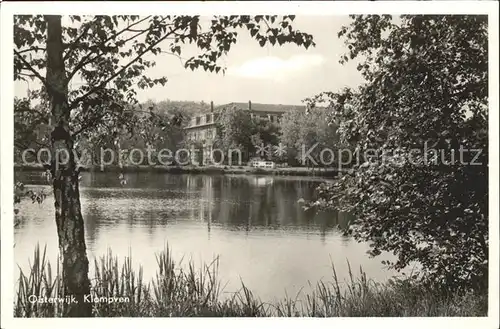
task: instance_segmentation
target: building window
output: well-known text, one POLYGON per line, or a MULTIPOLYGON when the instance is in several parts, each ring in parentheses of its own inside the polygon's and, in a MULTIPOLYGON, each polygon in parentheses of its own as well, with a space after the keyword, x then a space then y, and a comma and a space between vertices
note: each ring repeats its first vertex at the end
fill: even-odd
POLYGON ((207 139, 211 139, 213 137, 212 134, 212 130, 207 130, 206 135, 207 139))
POLYGON ((201 117, 196 117, 196 125, 199 125, 201 120, 201 117))
POLYGON ((210 123, 211 121, 211 114, 206 114, 206 123, 210 123))

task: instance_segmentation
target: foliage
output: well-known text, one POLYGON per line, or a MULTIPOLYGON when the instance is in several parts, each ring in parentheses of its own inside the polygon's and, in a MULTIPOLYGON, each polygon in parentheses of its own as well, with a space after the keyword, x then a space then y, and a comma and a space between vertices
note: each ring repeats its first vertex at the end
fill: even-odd
MULTIPOLYGON (((167 77, 151 78, 146 74, 148 69, 156 66, 151 57, 166 53, 180 58, 186 68, 194 69, 201 68, 206 71, 218 73, 226 69, 218 64, 218 60, 227 53, 236 42, 240 30, 249 32, 251 37, 258 42, 260 46, 291 43, 307 48, 315 45, 311 35, 292 29, 293 16, 216 16, 206 19, 199 16, 97 16, 66 16, 62 18, 63 59, 66 71, 60 82, 68 91, 71 138, 76 142, 75 147, 80 156, 85 149, 95 155, 101 147, 119 146, 120 142, 126 144, 133 138, 145 145, 167 143, 170 147, 178 146, 181 133, 182 118, 186 117, 183 108, 172 109, 175 113, 145 114, 138 106, 136 86, 143 89, 166 84, 167 77), (198 51, 188 58, 180 57, 187 44, 193 45, 198 51)), ((40 86, 31 89, 26 99, 15 99, 15 159, 20 162, 24 150, 32 147, 36 153, 41 147, 49 147, 51 126, 48 100, 52 90, 43 75, 47 68, 47 22, 45 16, 16 15, 14 19, 14 80, 38 81, 40 86)), ((28 157, 29 162, 35 158, 28 157)))
POLYGON ((278 125, 268 120, 257 117, 252 120, 253 126, 253 132, 251 137, 252 145, 270 148, 268 153, 264 154, 256 154, 261 158, 272 161, 277 161, 281 160, 281 156, 274 149, 274 153, 272 147, 276 148, 279 143, 281 132, 278 125))
POLYGON ((331 119, 331 113, 325 108, 318 108, 313 111, 292 111, 285 113, 280 123, 280 126, 282 134, 280 139, 282 144, 287 145, 288 164, 314 166, 328 165, 331 160, 333 163, 329 165, 335 166, 336 157, 332 158, 330 153, 323 155, 324 163, 321 160, 321 151, 327 149, 331 149, 335 156, 338 145, 336 130, 337 124, 331 119), (303 158, 306 154, 310 154, 311 160, 303 164, 303 158), (308 153, 309 149, 312 152, 308 153))
MULTIPOLYGON (((121 158, 115 157, 113 164, 129 165, 133 164, 148 165, 160 164, 158 161, 158 154, 161 149, 167 149, 175 152, 182 143, 184 138, 184 134, 185 118, 187 114, 184 109, 180 109, 167 103, 154 104, 156 103, 149 101, 148 102, 129 107, 129 111, 133 112, 133 119, 125 124, 111 136, 102 134, 95 136, 97 138, 81 138, 78 144, 78 149, 82 154, 87 151, 87 155, 92 157, 92 162, 84 161, 84 163, 97 165, 99 163, 101 154, 105 155, 102 149, 107 149, 114 150, 116 155, 122 151, 121 158), (133 149, 142 151, 141 152, 129 153, 133 149)), ((107 161, 113 160, 103 157, 107 161)))
POLYGON ((235 107, 225 109, 218 113, 217 128, 217 133, 214 145, 221 149, 229 153, 229 150, 240 150, 243 162, 248 161, 252 155, 270 160, 274 159, 275 155, 271 152, 268 154, 255 154, 262 147, 271 150, 270 148, 278 144, 280 134, 279 127, 274 123, 262 118, 256 117, 252 118, 250 112, 235 107))
MULTIPOLYGON (((233 293, 224 292, 219 277, 219 258, 215 258, 213 262, 196 268, 192 261, 184 267, 174 261, 169 247, 157 254, 157 273, 150 282, 144 282, 142 268, 137 271, 132 266, 132 259, 130 255, 120 262, 110 249, 106 255, 95 260, 95 274, 91 291, 94 297, 128 297, 131 301, 124 303, 95 303, 93 309, 93 317, 114 317, 118 316, 135 317, 222 316, 259 317, 280 316, 290 317, 297 316, 322 317, 369 316, 484 316, 487 312, 487 297, 475 294, 454 294, 447 296, 419 285, 410 278, 394 278, 383 284, 369 280, 361 268, 358 276, 354 275, 349 265, 349 281, 340 283, 333 265, 331 281, 321 281, 315 286, 311 286, 311 292, 298 295, 294 298, 287 297, 270 303, 263 302, 256 296, 243 283, 240 291, 233 293)), ((59 262, 53 273, 50 263, 46 259, 45 248, 42 253, 37 245, 34 254, 33 265, 28 273, 20 272, 13 316, 20 317, 61 317, 64 303, 27 303, 27 296, 33 295, 49 298, 57 298, 63 295, 61 288, 59 262)))
MULTIPOLYGON (((45 189, 35 190, 27 188, 22 182, 16 182, 14 185, 14 193, 13 191, 14 199, 14 213, 16 216, 19 212, 19 205, 24 198, 28 198, 33 202, 31 203, 36 203, 40 204, 47 198, 47 193, 45 189)), ((13 225, 16 226, 20 223, 15 220, 13 225)))
MULTIPOLYGON (((31 94, 39 104, 50 107, 51 117, 49 124, 51 130, 50 151, 53 156, 50 165, 55 200, 54 204, 59 244, 64 266, 64 288, 66 293, 74 295, 78 302, 67 307, 67 316, 90 316, 90 306, 82 301, 89 289, 88 270, 83 221, 79 197, 78 164, 73 152, 81 137, 94 144, 93 138, 111 137, 114 144, 119 147, 118 135, 128 123, 138 119, 140 128, 147 121, 161 129, 165 119, 151 113, 147 116, 136 116, 130 108, 138 103, 136 87, 143 89, 166 84, 167 78, 163 76, 156 78, 149 76, 147 70, 155 66, 155 61, 147 57, 166 53, 180 57, 186 43, 193 45, 196 53, 184 62, 184 66, 193 70, 198 68, 217 73, 225 69, 218 64, 218 60, 225 55, 237 41, 238 30, 247 30, 260 45, 293 43, 306 48, 314 45, 311 35, 294 30, 291 25, 294 16, 285 16, 279 19, 275 16, 215 16, 207 20, 198 16, 105 16, 99 15, 93 16, 15 15, 14 20, 14 80, 38 80, 40 87, 31 94), (61 167, 55 158, 64 156, 59 151, 66 151, 68 161, 61 167)), ((156 137, 156 132, 151 129, 139 129, 147 143, 156 137)), ((31 109, 33 105, 28 103, 17 107, 31 109)), ((180 118, 176 117, 174 121, 178 123, 180 118)))
POLYGON ((217 134, 215 143, 218 148, 228 152, 231 150, 238 150, 241 152, 243 161, 248 160, 250 154, 254 152, 254 146, 252 142, 252 136, 255 131, 255 126, 253 121, 249 112, 234 107, 225 109, 218 114, 217 129, 217 134))
MULTIPOLYGON (((23 151, 25 162, 35 162, 36 156, 40 149, 48 147, 50 142, 49 117, 48 107, 46 107, 42 104, 32 105, 28 98, 14 98, 14 158, 17 163, 23 161, 23 151)), ((37 97, 30 93, 29 97, 37 97)))
POLYGON ((353 171, 334 184, 321 186, 316 204, 321 207, 338 207, 355 215, 356 219, 350 230, 355 239, 372 241, 371 254, 376 255, 388 250, 398 256, 395 263, 386 262, 393 268, 401 269, 415 261, 420 265, 423 280, 448 289, 486 289, 488 279, 488 137, 487 133, 488 93, 487 18, 482 16, 402 16, 398 23, 389 16, 364 16, 352 16, 352 23, 339 32, 339 37, 344 37, 350 51, 342 58, 343 62, 358 58, 361 62, 358 67, 366 81, 358 90, 344 90, 339 93, 326 92, 311 98, 309 102, 327 104, 340 123, 339 132, 341 143, 356 145, 356 151, 363 155, 360 162, 353 165, 353 171), (366 149, 378 152, 378 157, 365 153, 366 149), (469 150, 461 156, 460 147, 469 150))
MULTIPOLYGON (((177 120, 187 118, 197 109, 208 110, 208 104, 195 104, 166 101, 155 104, 154 116, 149 109, 153 104, 146 105, 145 109, 138 103, 136 87, 143 89, 166 84, 167 77, 151 78, 147 74, 155 65, 154 57, 166 54, 177 56, 186 68, 195 69, 199 68, 214 73, 225 72, 225 68, 219 65, 219 59, 228 53, 242 31, 247 31, 260 46, 291 43, 308 48, 315 45, 311 35, 296 30, 291 26, 295 16, 216 16, 212 17, 188 16, 143 16, 66 16, 62 17, 63 56, 66 72, 62 82, 68 89, 71 134, 80 157, 85 150, 93 157, 93 162, 99 161, 100 148, 123 147, 134 142, 134 147, 144 149, 148 144, 156 147, 165 146, 174 151, 180 144, 183 123, 177 120), (197 51, 186 56, 188 49, 194 47, 197 51)), ((48 147, 50 128, 48 98, 50 90, 43 75, 47 67, 47 22, 43 16, 16 15, 14 27, 14 79, 27 81, 38 80, 40 87, 30 91, 28 98, 15 100, 16 160, 20 162, 22 150, 33 147, 36 153, 40 147, 48 147)))
MULTIPOLYGON (((218 59, 226 54, 237 41, 239 30, 247 30, 260 45, 293 43, 307 48, 314 45, 311 35, 293 29, 291 24, 295 16, 215 16, 208 19, 197 16, 69 16, 63 18, 63 26, 64 60, 67 72, 64 83, 69 87, 69 107, 72 112, 71 123, 73 135, 103 133, 102 129, 111 134, 119 130, 122 124, 132 120, 131 113, 125 110, 127 105, 137 104, 135 84, 141 89, 150 88, 158 84, 166 85, 167 77, 153 78, 146 76, 147 69, 155 66, 155 61, 146 58, 166 53, 180 57, 186 68, 194 69, 201 68, 207 71, 217 73, 226 69, 218 64, 218 59), (200 52, 186 59, 180 56, 186 44, 192 44, 200 52)), ((33 97, 43 100, 46 96, 46 83, 40 72, 46 69, 46 23, 43 16, 17 15, 15 19, 14 30, 14 80, 40 80, 43 86, 33 97)))

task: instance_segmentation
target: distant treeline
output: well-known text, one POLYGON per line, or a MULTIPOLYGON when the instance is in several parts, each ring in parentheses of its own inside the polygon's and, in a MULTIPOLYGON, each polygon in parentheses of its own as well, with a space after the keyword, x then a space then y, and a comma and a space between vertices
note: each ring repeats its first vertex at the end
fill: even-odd
MULTIPOLYGON (((117 165, 120 150, 130 151, 134 149, 142 151, 129 154, 122 154, 121 164, 149 165, 148 158, 144 156, 150 150, 151 157, 157 159, 159 149, 167 149, 174 153, 181 148, 202 148, 205 141, 192 141, 187 139, 184 128, 188 125, 192 116, 201 113, 209 112, 211 108, 210 103, 189 101, 173 101, 169 100, 156 102, 150 100, 143 103, 123 108, 115 115, 108 114, 98 119, 90 118, 84 122, 75 125, 75 149, 82 162, 88 165, 99 165, 103 160, 117 165), (111 159, 109 154, 103 154, 103 149, 116 151, 111 159)), ((327 110, 318 108, 310 113, 303 111, 291 111, 284 114, 279 124, 272 123, 264 119, 252 118, 248 112, 233 109, 224 111, 217 122, 217 133, 213 141, 213 146, 222 150, 239 149, 242 154, 242 161, 239 165, 247 164, 250 159, 255 157, 295 166, 311 165, 301 161, 301 151, 319 145, 311 155, 317 158, 318 152, 327 147, 337 148, 336 125, 332 125, 327 110), (264 154, 258 150, 261 145, 267 146, 269 151, 264 154), (278 151, 279 145, 284 152, 278 151)), ((39 163, 48 159, 48 152, 40 150, 50 147, 50 126, 48 108, 41 104, 33 105, 26 99, 15 99, 15 133, 14 158, 16 164, 39 163)), ((177 159, 172 158, 172 165, 178 165, 177 159)), ((202 158, 193 160, 203 164, 202 158)))
MULTIPOLYGON (((98 164, 100 160, 101 149, 137 149, 146 151, 148 144, 153 149, 169 149, 174 151, 183 146, 185 141, 184 128, 193 114, 206 112, 210 110, 210 104, 203 102, 166 100, 158 102, 150 101, 132 106, 128 106, 121 111, 121 118, 117 119, 109 115, 94 121, 94 126, 86 127, 82 124, 78 128, 88 128, 84 131, 75 130, 75 148, 78 154, 85 153, 93 157, 88 163, 98 164)), ((50 118, 48 108, 42 104, 32 105, 28 99, 15 99, 15 126, 14 159, 16 164, 31 163, 38 160, 47 160, 48 153, 39 150, 50 147, 50 118), (37 160, 37 153, 41 155, 37 160), (23 151, 25 155, 23 160, 23 151)), ((134 159, 135 162, 141 159, 134 159)))

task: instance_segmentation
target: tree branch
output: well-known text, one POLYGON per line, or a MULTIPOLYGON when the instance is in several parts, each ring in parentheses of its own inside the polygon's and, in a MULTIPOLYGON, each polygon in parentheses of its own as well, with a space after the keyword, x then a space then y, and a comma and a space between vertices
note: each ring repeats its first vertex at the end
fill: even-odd
POLYGON ((35 113, 39 115, 42 119, 43 118, 47 119, 50 115, 50 113, 45 113, 40 111, 35 108, 24 108, 20 109, 18 108, 14 108, 14 114, 27 113, 31 114, 35 113))
POLYGON ((87 124, 81 125, 83 126, 72 134, 73 137, 76 136, 92 126, 94 126, 96 125, 98 121, 102 120, 107 113, 108 112, 104 111, 100 115, 92 120, 87 120, 87 124))
MULTIPOLYGON (((109 37, 103 41, 98 45, 97 44, 97 49, 99 49, 104 46, 107 42, 113 39, 114 39, 123 33, 127 31, 130 31, 130 28, 139 24, 152 17, 150 16, 146 16, 145 18, 138 21, 134 23, 129 25, 125 28, 117 33, 109 37)), ((89 63, 88 61, 91 55, 97 52, 94 51, 90 51, 75 67, 68 77, 68 83, 74 75, 84 66, 89 63)), ((98 56, 97 56, 93 59, 100 57, 102 54, 98 56)))
POLYGON ((32 47, 25 49, 17 51, 18 54, 21 54, 26 52, 35 51, 45 51, 46 49, 46 48, 34 46, 35 47, 32 47))
POLYGON ((35 70, 23 56, 16 50, 14 50, 15 53, 21 60, 25 65, 27 69, 31 71, 46 87, 46 88, 50 90, 51 88, 49 84, 47 83, 46 79, 41 76, 39 72, 35 70))
POLYGON ((21 76, 25 76, 30 78, 34 78, 37 76, 33 74, 24 73, 20 72, 18 73, 17 74, 21 76))
MULTIPOLYGON (((69 77, 68 78, 68 83, 72 78, 78 71, 83 69, 86 65, 91 63, 95 61, 102 56, 107 54, 105 51, 101 52, 94 57, 92 58, 88 58, 91 56, 86 56, 87 60, 86 61, 82 60, 75 68, 71 73, 69 77)), ((148 30, 146 30, 141 33, 134 36, 124 41, 129 41, 137 37, 147 31, 148 30)), ((88 54, 92 54, 94 52, 92 52, 88 54)))
POLYGON ((182 62, 185 61, 189 60, 177 54, 171 52, 163 51, 159 52, 165 54, 166 54, 177 57, 183 66, 186 63, 182 62))
MULTIPOLYGON (((73 72, 72 72, 70 77, 69 77, 68 81, 70 81, 74 74, 76 74, 77 71, 83 69, 86 65, 91 63, 93 62, 104 55, 108 54, 107 53, 103 51, 104 52, 101 52, 97 55, 95 57, 91 58, 84 62, 80 62, 73 72)), ((124 44, 125 43, 132 40, 149 31, 149 29, 146 29, 135 35, 127 39, 123 40, 124 44)))
POLYGON ((123 40, 121 40, 125 43, 127 43, 127 42, 132 40, 145 33, 149 31, 149 28, 141 31, 136 31, 140 33, 138 33, 135 35, 127 39, 123 40))
POLYGON ((75 50, 78 43, 84 36, 86 36, 92 25, 89 23, 85 28, 81 34, 76 38, 68 48, 69 48, 66 54, 63 58, 64 61, 66 61, 74 50, 75 50))
POLYGON ((152 44, 142 52, 137 55, 137 56, 121 69, 100 84, 96 87, 92 89, 85 94, 79 97, 72 102, 69 107, 70 110, 75 108, 77 104, 90 95, 103 88, 110 82, 118 76, 134 63, 138 60, 145 54, 153 49, 157 45, 161 42, 169 37, 175 30, 180 28, 179 26, 174 30, 172 30, 164 36, 156 41, 156 42, 152 44))
MULTIPOLYGON (((105 111, 98 116, 90 120, 87 120, 87 124, 83 125, 82 126, 82 127, 73 133, 72 136, 76 136, 92 126, 96 125, 99 121, 103 119, 105 115, 109 113, 105 111)), ((153 116, 155 116, 161 119, 161 117, 157 114, 150 111, 140 110, 135 109, 125 110, 124 108, 123 112, 133 112, 149 114, 153 116)))

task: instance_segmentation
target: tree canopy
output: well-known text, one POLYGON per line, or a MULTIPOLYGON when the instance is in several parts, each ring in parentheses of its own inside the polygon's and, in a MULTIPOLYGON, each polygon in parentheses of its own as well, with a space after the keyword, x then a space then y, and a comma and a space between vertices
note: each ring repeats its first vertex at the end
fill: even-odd
MULTIPOLYGON (((185 67, 193 70, 199 68, 209 72, 222 73, 226 70, 217 60, 226 55, 237 41, 239 33, 246 30, 260 46, 293 43, 306 48, 314 45, 311 35, 293 29, 292 24, 295 16, 216 16, 212 17, 188 16, 65 16, 62 31, 63 56, 66 73, 61 82, 68 87, 69 108, 71 112, 72 135, 76 136, 90 130, 94 131, 105 125, 107 131, 119 128, 123 123, 130 122, 134 114, 126 107, 137 103, 137 88, 149 88, 159 84, 166 85, 168 72, 162 77, 153 79, 148 77, 148 69, 155 66, 154 56, 167 54, 179 57, 185 67), (186 59, 183 51, 187 45, 198 50, 186 59)), ((14 30, 14 80, 40 80, 42 88, 32 91, 29 98, 47 99, 47 82, 43 75, 47 67, 46 51, 47 47, 47 23, 43 16, 17 15, 15 19, 14 30)))
POLYGON ((352 16, 352 22, 338 33, 343 37, 349 50, 340 60, 344 62, 359 58, 361 62, 358 67, 366 81, 358 90, 347 89, 340 92, 325 92, 307 100, 313 104, 320 103, 326 104, 340 123, 339 134, 341 142, 364 154, 369 150, 386 153, 383 157, 365 156, 349 175, 344 175, 337 183, 321 186, 315 205, 321 207, 338 207, 355 215, 356 219, 350 227, 350 232, 356 239, 370 241, 373 256, 387 250, 398 256, 395 262, 387 262, 392 268, 401 269, 416 261, 420 264, 422 277, 426 282, 450 288, 483 288, 487 286, 488 258, 488 50, 487 18, 482 16, 436 16, 404 15, 397 21, 390 16, 352 16))
POLYGON ((168 77, 150 78, 147 70, 155 66, 154 56, 166 53, 179 57, 186 68, 203 70, 216 73, 224 72, 224 67, 219 64, 219 59, 226 54, 237 41, 239 31, 247 31, 260 46, 290 43, 307 48, 314 45, 312 35, 295 30, 292 26, 293 16, 215 16, 207 18, 198 16, 92 16, 16 15, 14 19, 14 80, 38 80, 41 87, 31 91, 29 100, 16 100, 16 118, 23 118, 19 127, 25 132, 24 137, 31 137, 28 127, 36 120, 48 125, 51 160, 45 164, 53 187, 56 225, 62 262, 64 293, 75 296, 77 302, 65 306, 64 312, 66 316, 91 316, 93 305, 84 302, 84 296, 90 294, 89 268, 79 193, 79 166, 74 152, 82 138, 93 143, 96 137, 112 136, 116 144, 119 133, 136 123, 144 140, 150 142, 160 135, 158 131, 144 129, 144 122, 151 121, 158 128, 180 125, 181 116, 154 113, 148 109, 149 114, 144 115, 144 109, 132 108, 138 103, 137 88, 150 88, 158 84, 165 85, 168 77), (195 54, 184 60, 182 56, 188 43, 195 49, 195 54), (35 112, 36 105, 40 105, 39 111, 35 112), (29 103, 35 99, 37 104, 29 103))
POLYGON ((336 151, 338 147, 337 134, 336 135, 337 124, 331 116, 331 112, 326 108, 318 108, 313 111, 292 111, 285 113, 281 121, 280 126, 282 134, 281 138, 281 142, 287 146, 287 152, 288 160, 291 164, 295 164, 311 166, 336 166, 336 151), (327 148, 333 152, 333 158, 330 151, 327 156, 325 151, 322 157, 321 152, 327 148))

